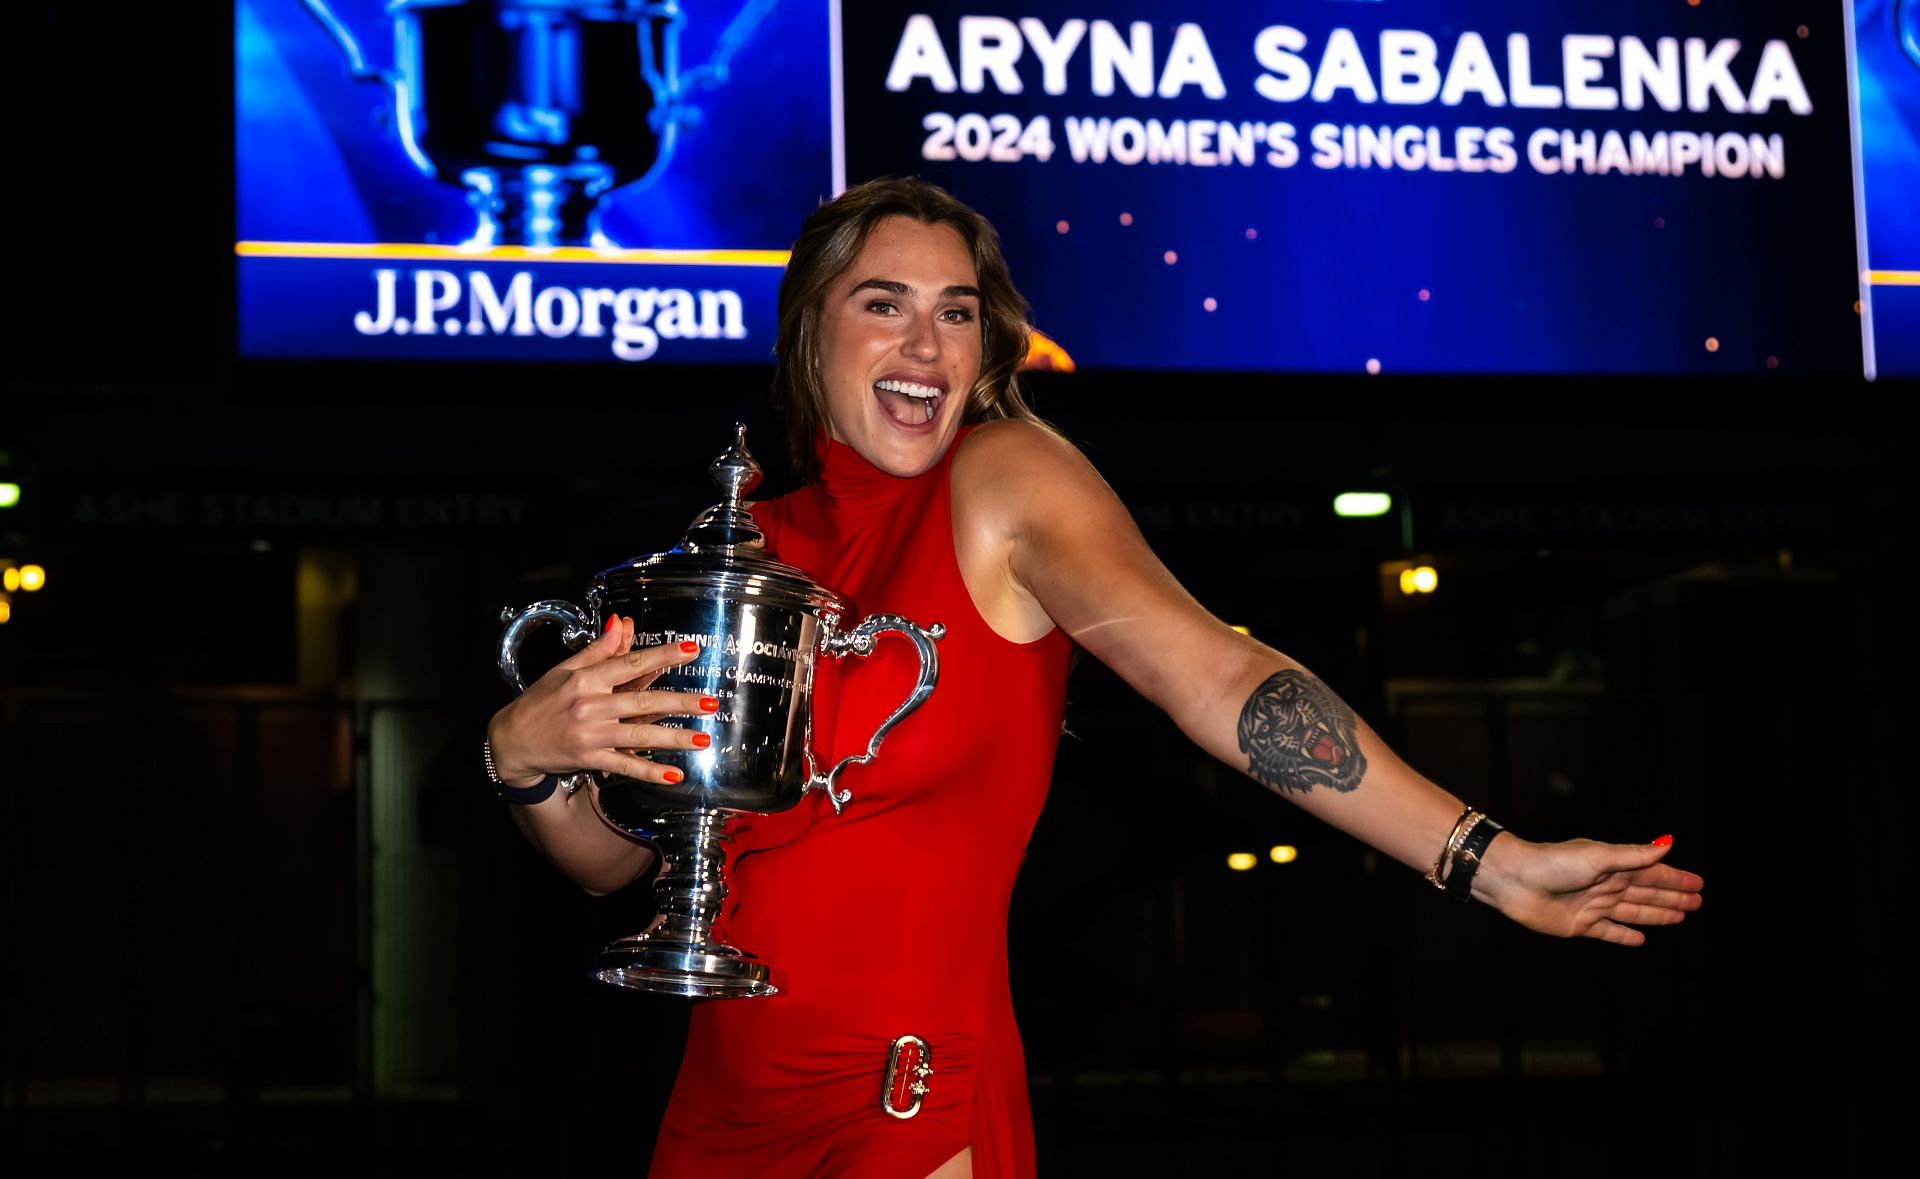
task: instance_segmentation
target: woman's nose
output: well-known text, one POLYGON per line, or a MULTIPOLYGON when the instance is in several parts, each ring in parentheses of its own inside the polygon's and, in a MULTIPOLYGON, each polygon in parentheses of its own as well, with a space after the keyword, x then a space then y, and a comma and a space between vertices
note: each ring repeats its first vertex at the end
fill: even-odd
POLYGON ((904 345, 907 354, 917 359, 931 360, 938 358, 940 347, 936 321, 933 316, 915 316, 910 325, 904 345))

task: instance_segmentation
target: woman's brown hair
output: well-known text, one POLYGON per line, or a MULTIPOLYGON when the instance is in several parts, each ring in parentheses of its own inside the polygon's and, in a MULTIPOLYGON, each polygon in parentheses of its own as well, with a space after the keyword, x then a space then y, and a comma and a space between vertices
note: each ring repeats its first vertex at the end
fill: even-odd
POLYGON ((819 368, 821 311, 828 292, 853 263, 874 226, 891 216, 908 216, 925 224, 951 226, 967 245, 979 284, 982 363, 979 378, 967 393, 962 419, 966 424, 1013 417, 1045 425, 1026 403, 1017 377, 1030 345, 1029 306, 1011 281, 996 231, 983 216, 939 187, 918 178, 882 178, 853 187, 818 209, 805 220, 779 287, 773 403, 786 419, 794 472, 803 483, 818 476, 815 440, 827 424, 826 395, 819 368))

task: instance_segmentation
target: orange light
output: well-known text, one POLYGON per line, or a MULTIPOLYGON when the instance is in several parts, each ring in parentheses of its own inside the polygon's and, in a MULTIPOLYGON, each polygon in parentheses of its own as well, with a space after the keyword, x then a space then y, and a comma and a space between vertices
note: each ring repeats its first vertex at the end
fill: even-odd
POLYGON ((1070 229, 1070 223, 1063 219, 1056 222, 1055 228, 1057 233, 1062 234, 1067 234, 1070 229))
POLYGON ((1708 352, 1717 352, 1720 347, 1720 343, 1716 337, 1708 337, 1703 344, 1708 352))
POLYGON ((18 571, 19 588, 29 592, 37 591, 44 586, 46 579, 45 569, 36 564, 29 564, 20 567, 18 571))
POLYGON ((1031 332, 1028 353, 1021 366, 1022 371, 1043 370, 1061 372, 1073 372, 1076 366, 1072 358, 1059 343, 1036 329, 1031 332))
POLYGON ((20 570, 10 565, 5 568, 4 573, 0 573, 0 584, 3 584, 6 592, 13 592, 20 589, 21 581, 20 570))
POLYGON ((1437 588, 1438 578, 1437 571, 1431 566, 1417 566, 1404 569, 1399 573, 1399 586, 1404 595, 1431 593, 1437 588))
POLYGON ((1203 299, 1203 309, 1208 312, 1212 312, 1216 310, 1218 305, 1217 300, 1210 296, 1203 299))
POLYGON ((1294 862, 1298 857, 1298 849, 1291 845, 1277 845, 1270 848, 1269 857, 1275 864, 1284 864, 1294 862))
POLYGON ((1166 250, 1163 255, 1163 261, 1170 266, 1176 264, 1178 260, 1178 256, 1176 252, 1172 250, 1166 250))
POLYGON ((1131 226, 1133 219, 1131 212, 1123 212, 1119 214, 1119 223, 1123 226, 1131 226))
POLYGON ((1251 870, 1257 864, 1257 857, 1251 852, 1237 852, 1229 855, 1227 861, 1229 868, 1235 871, 1242 872, 1251 870))

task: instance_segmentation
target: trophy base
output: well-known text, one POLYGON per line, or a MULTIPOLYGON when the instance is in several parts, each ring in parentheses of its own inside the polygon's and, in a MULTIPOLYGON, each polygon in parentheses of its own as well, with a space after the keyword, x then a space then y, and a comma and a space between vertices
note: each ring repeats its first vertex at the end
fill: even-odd
POLYGON ((682 941, 656 941, 642 935, 613 942, 601 950, 593 975, 600 982, 636 990, 700 998, 738 998, 774 995, 778 989, 768 981, 769 969, 765 964, 747 959, 740 951, 720 943, 690 943, 682 941))

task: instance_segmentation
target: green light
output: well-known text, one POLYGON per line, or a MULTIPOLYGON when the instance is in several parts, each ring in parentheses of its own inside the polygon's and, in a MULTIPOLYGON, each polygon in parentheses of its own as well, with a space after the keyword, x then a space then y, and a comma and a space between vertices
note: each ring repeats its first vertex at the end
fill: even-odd
POLYGON ((18 483, 0 483, 0 508, 11 508, 17 505, 20 499, 21 489, 18 483))
POLYGON ((1386 514, 1392 507, 1392 499, 1388 493, 1376 492, 1346 492, 1335 497, 1334 506, 1336 515, 1345 518, 1376 517, 1386 514))

